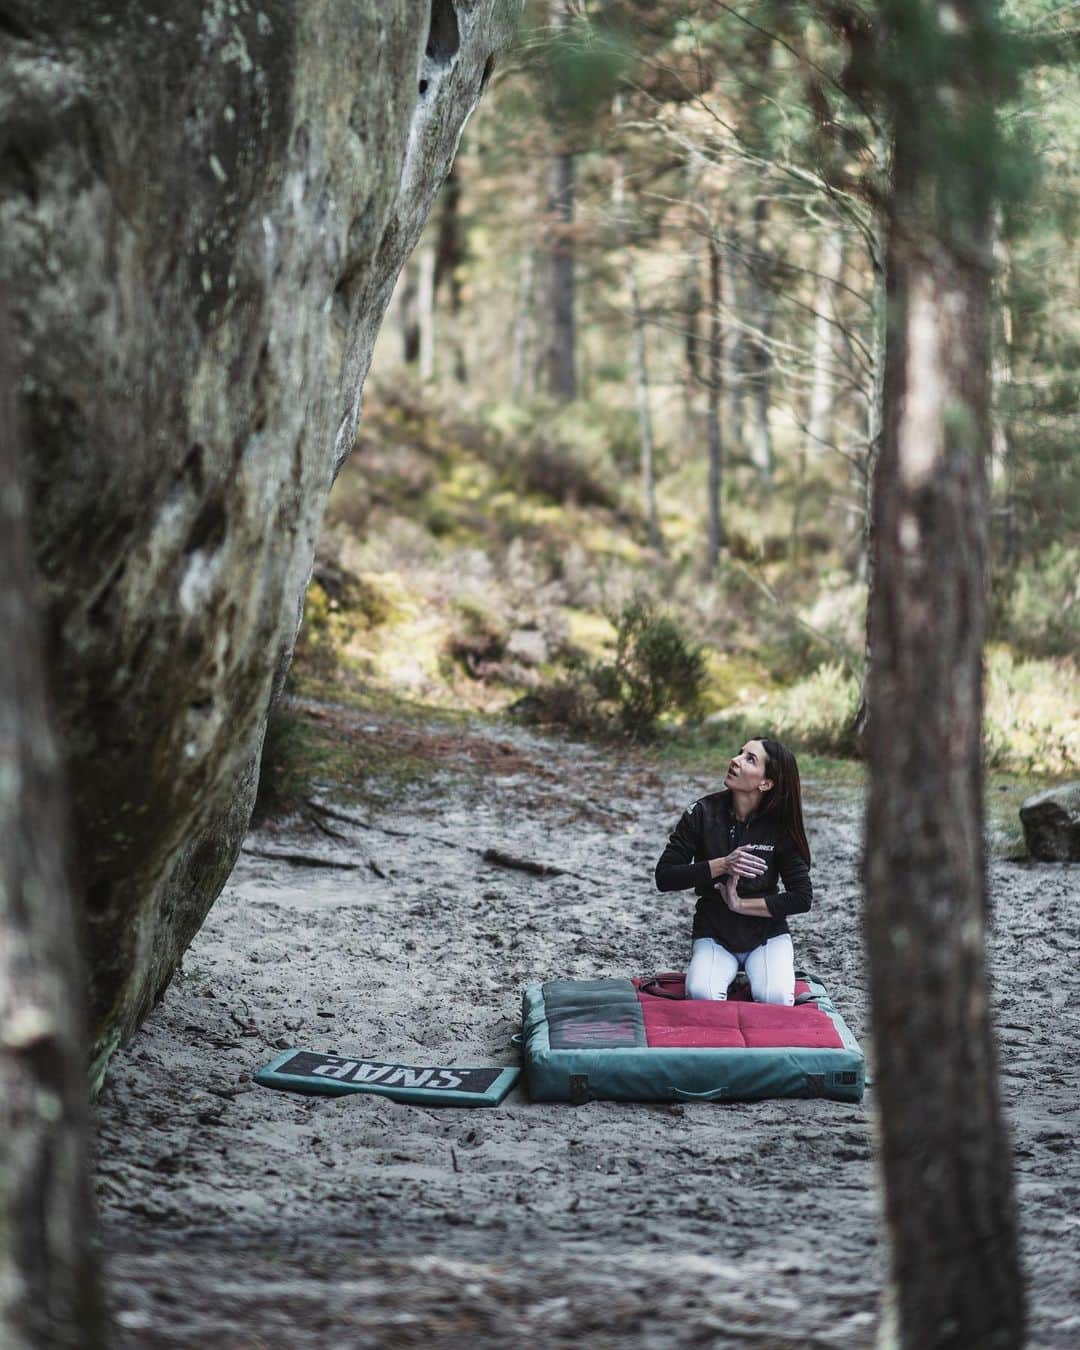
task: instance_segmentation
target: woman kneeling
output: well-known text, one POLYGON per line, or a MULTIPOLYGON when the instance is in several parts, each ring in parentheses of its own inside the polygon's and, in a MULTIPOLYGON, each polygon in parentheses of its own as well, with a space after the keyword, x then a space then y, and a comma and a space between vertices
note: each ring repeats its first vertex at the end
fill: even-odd
POLYGON ((723 1000, 740 967, 746 971, 754 1001, 791 1006, 794 1001, 794 955, 786 917, 811 910, 810 852, 803 822, 799 773, 795 756, 775 739, 750 739, 730 762, 721 790, 695 801, 679 820, 656 866, 656 884, 662 893, 695 887, 698 898, 692 933, 692 954, 686 976, 686 994, 691 999, 723 1000))

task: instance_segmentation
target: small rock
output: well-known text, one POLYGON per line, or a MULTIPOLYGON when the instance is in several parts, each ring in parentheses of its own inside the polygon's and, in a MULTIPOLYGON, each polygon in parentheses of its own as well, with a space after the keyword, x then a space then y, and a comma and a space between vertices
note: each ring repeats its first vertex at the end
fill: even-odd
POLYGON ((1027 848, 1032 856, 1044 861, 1080 861, 1080 781, 1074 781, 1033 795, 1024 801, 1020 809, 1020 816, 1027 848))

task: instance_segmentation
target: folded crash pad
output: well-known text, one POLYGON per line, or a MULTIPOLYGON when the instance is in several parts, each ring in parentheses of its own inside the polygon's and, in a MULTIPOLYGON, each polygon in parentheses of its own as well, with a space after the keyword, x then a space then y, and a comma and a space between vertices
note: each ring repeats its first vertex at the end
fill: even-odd
POLYGON ((335 1054, 326 1054, 290 1049, 254 1074, 254 1081, 263 1086, 308 1094, 339 1095, 361 1092, 385 1096, 397 1101, 422 1103, 427 1105, 490 1106, 500 1103, 518 1079, 521 1070, 515 1067, 420 1067, 335 1054))
POLYGON ((824 1097, 848 1101, 860 1101, 866 1084, 863 1053, 822 985, 810 976, 798 979, 795 1008, 753 1003, 740 988, 726 1001, 686 1000, 681 973, 648 979, 555 980, 525 988, 523 1002, 523 1053, 529 1096, 535 1101, 568 1101, 579 1103, 594 1099, 634 1101, 747 1100, 776 1097, 824 1097))

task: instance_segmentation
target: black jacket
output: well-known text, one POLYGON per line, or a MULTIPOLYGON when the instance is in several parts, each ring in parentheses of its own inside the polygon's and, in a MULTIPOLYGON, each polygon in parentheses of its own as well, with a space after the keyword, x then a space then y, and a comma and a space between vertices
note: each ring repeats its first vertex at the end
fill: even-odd
POLYGON ((694 887, 699 897, 694 917, 693 938, 711 937, 732 952, 750 951, 772 937, 789 931, 785 917, 811 910, 812 890, 808 867, 791 838, 769 814, 754 814, 742 823, 735 816, 727 790, 708 795, 692 804, 679 820, 657 864, 655 873, 658 890, 665 892, 694 887), (770 918, 736 914, 727 907, 718 887, 723 878, 712 881, 708 864, 711 858, 725 856, 741 845, 751 846, 769 865, 759 877, 740 879, 737 890, 742 898, 765 897, 770 918))

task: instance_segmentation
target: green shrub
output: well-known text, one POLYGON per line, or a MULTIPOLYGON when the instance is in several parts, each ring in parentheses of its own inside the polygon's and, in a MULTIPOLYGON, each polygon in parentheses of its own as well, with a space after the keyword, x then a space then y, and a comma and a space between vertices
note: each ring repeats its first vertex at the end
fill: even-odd
POLYGON ((566 673, 537 690, 519 707, 519 715, 534 721, 565 726, 573 730, 595 734, 618 732, 636 738, 648 738, 662 716, 675 713, 692 716, 699 712, 707 676, 704 648, 691 642, 678 620, 657 611, 648 600, 636 597, 626 602, 618 614, 609 616, 615 631, 611 660, 591 663, 579 650, 569 650, 566 673))
POLYGON ((1007 576, 995 579, 992 612, 993 632, 1032 656, 1066 656, 1076 651, 1076 635, 1080 628, 1080 547, 1054 542, 1032 562, 1022 565, 1007 576))
MULTIPOLYGON (((1043 659, 1021 660, 1003 646, 987 651, 984 731, 984 755, 988 768, 1027 774, 1058 776, 1076 772, 1080 764, 1080 702, 1077 698, 1077 668, 1072 661, 1043 659)), ((764 726, 794 750, 851 757, 859 752, 851 731, 859 695, 859 683, 838 664, 829 664, 775 694, 710 717, 704 732, 708 744, 734 742, 759 734, 764 726)))
POLYGON ((370 580, 355 574, 334 561, 322 557, 317 559, 305 596, 302 622, 295 645, 293 662, 297 675, 308 675, 322 681, 333 681, 342 675, 348 664, 345 654, 351 640, 358 632, 372 629, 388 622, 393 615, 393 605, 382 589, 370 580))
POLYGON ((294 649, 293 662, 297 673, 311 675, 324 680, 332 680, 339 671, 341 650, 351 634, 351 625, 342 622, 337 612, 337 606, 319 581, 312 578, 305 595, 303 619, 294 649))
POLYGON ((857 752, 852 726, 860 693, 858 682, 839 663, 823 665, 806 677, 750 706, 735 707, 708 720, 708 743, 733 744, 761 734, 763 727, 794 751, 853 757, 857 752))
POLYGON ((794 686, 799 682, 810 677, 828 661, 828 648, 822 640, 798 624, 788 623, 775 637, 761 640, 761 657, 777 684, 794 686))
POLYGON ((620 613, 610 617, 615 628, 614 659, 594 665, 588 675, 601 703, 609 705, 619 728, 632 735, 648 735, 662 715, 671 711, 691 715, 698 711, 706 680, 706 665, 703 647, 691 642, 678 620, 656 611, 649 602, 637 596, 625 603, 620 613))
POLYGON ((826 664, 779 694, 770 710, 769 723, 775 727, 780 739, 795 742, 803 749, 820 753, 850 755, 856 750, 852 729, 860 694, 859 683, 840 664, 826 664))
POLYGON ((1005 647, 990 648, 987 656, 984 725, 985 760, 990 768, 1042 775, 1074 774, 1080 765, 1080 700, 1077 696, 1077 668, 1074 662, 1045 659, 1019 659, 1005 647))

